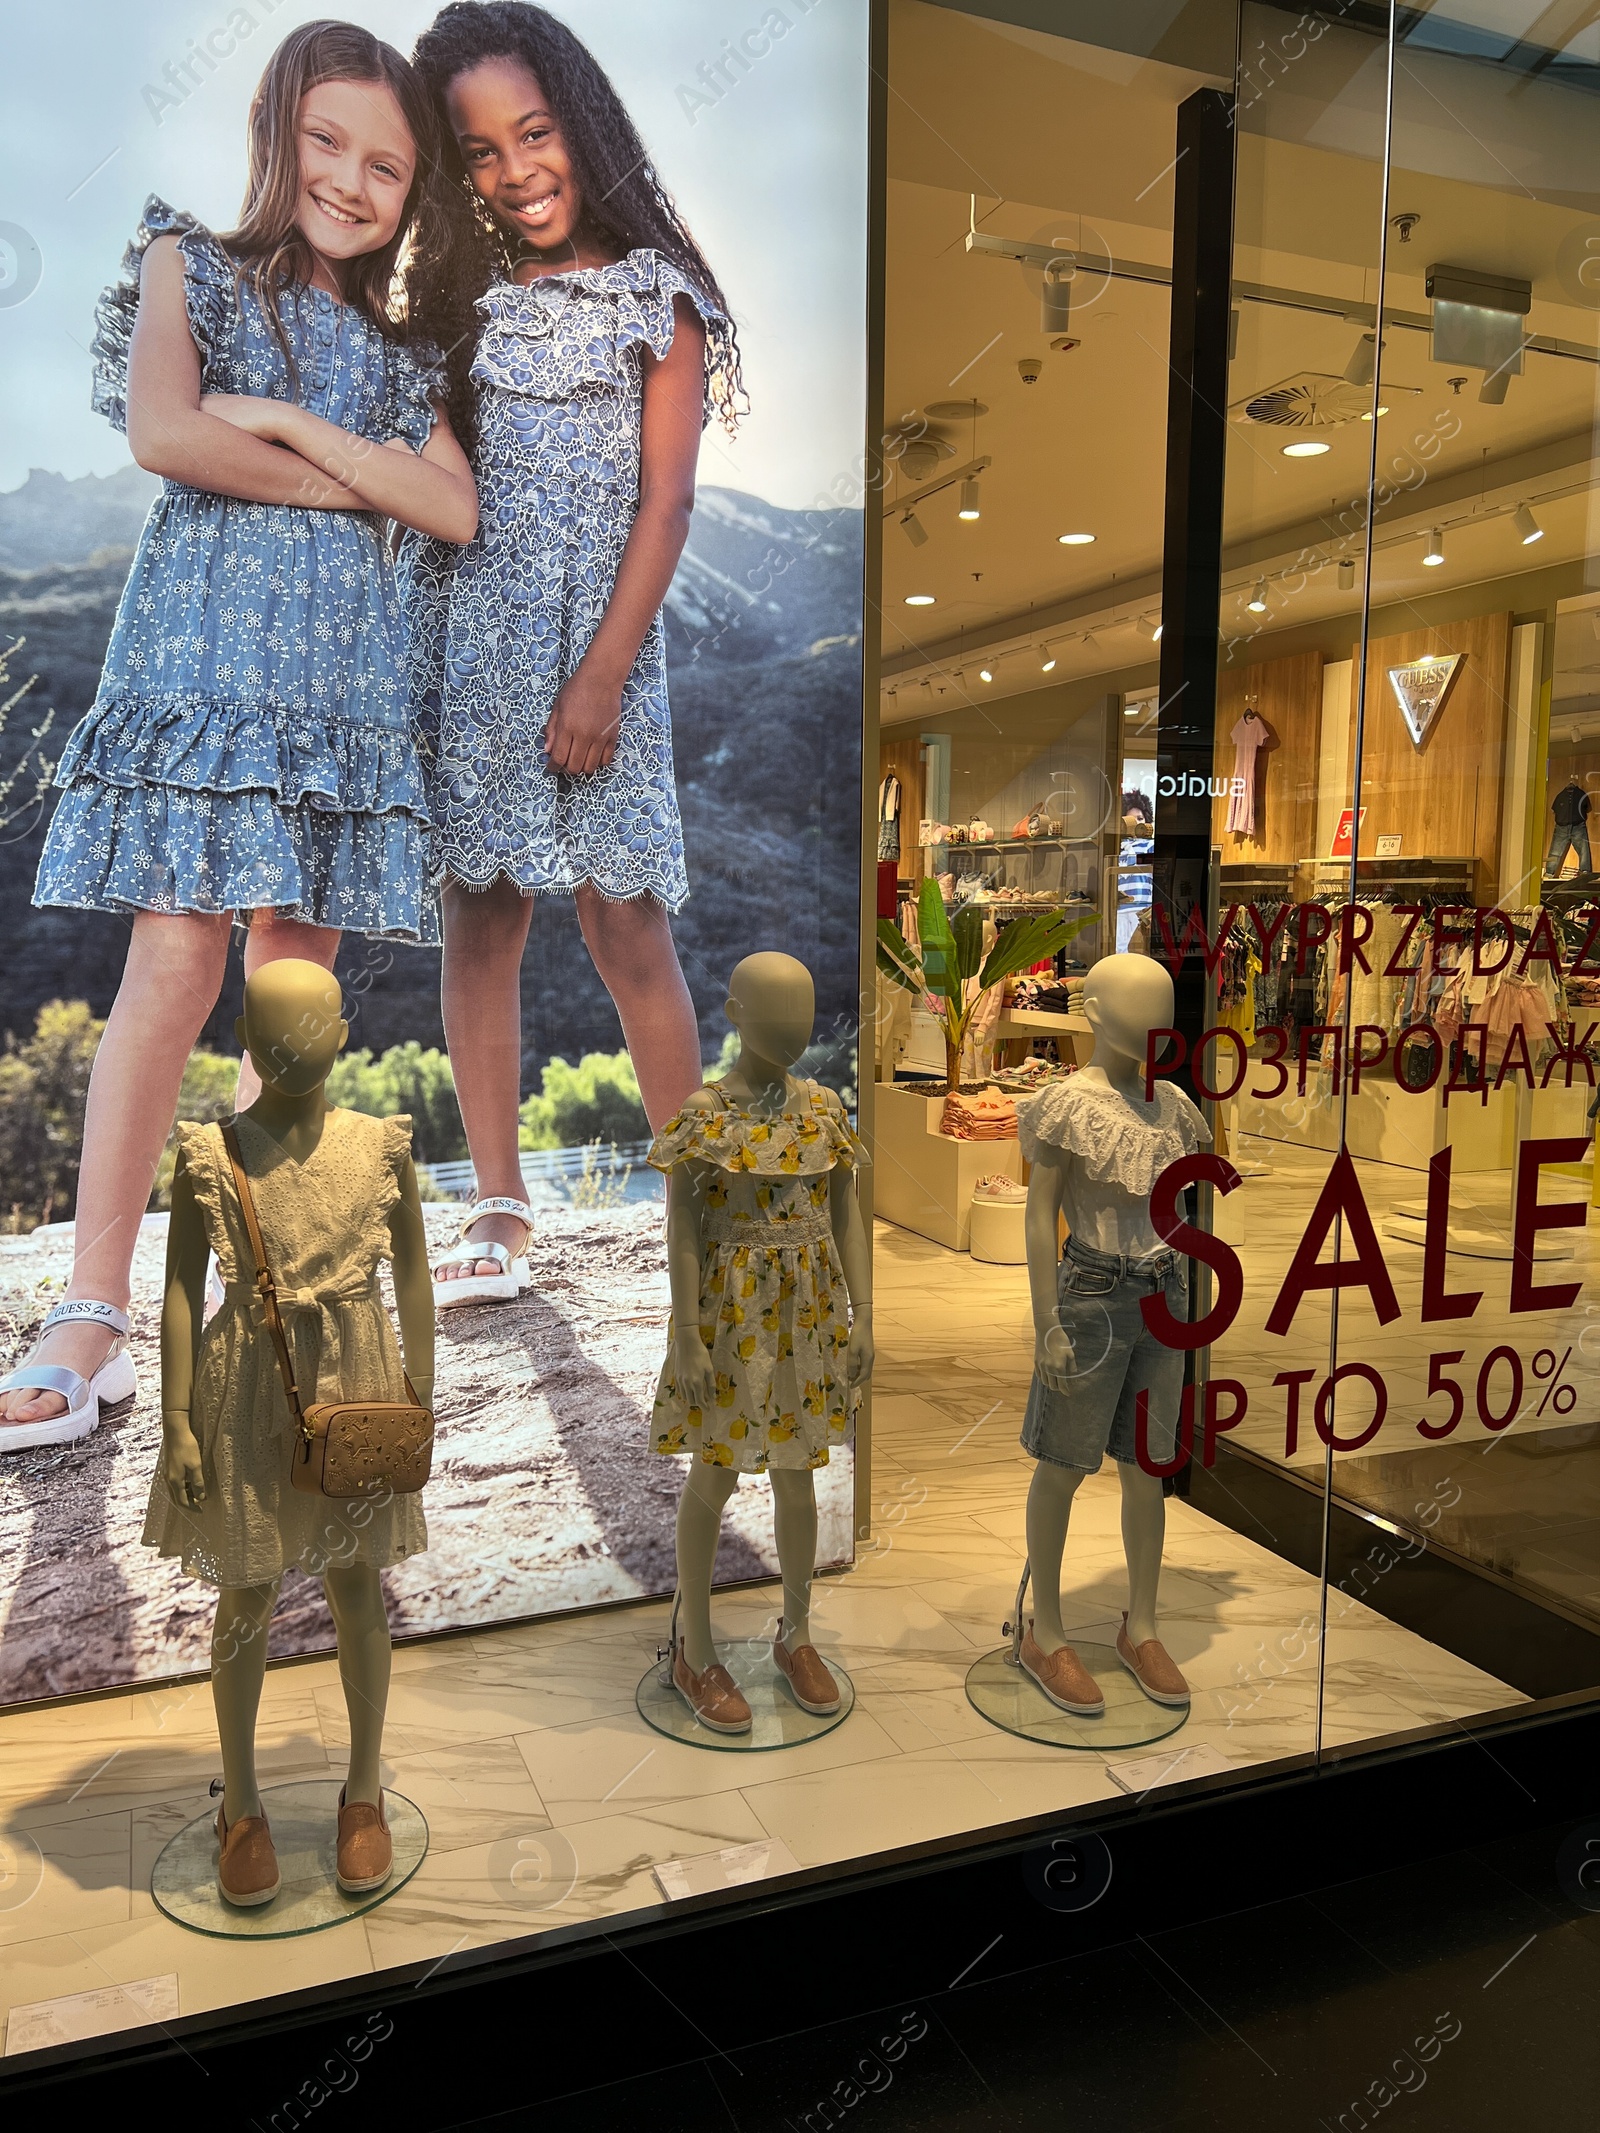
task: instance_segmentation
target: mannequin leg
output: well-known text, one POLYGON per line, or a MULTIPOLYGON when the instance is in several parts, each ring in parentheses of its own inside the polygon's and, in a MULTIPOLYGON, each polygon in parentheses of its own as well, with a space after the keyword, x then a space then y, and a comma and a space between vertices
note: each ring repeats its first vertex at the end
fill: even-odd
POLYGON ((221 1748, 224 1780, 224 1812, 229 1826, 262 1812, 255 1763, 255 1730, 267 1656, 268 1628, 278 1592, 277 1581, 263 1586, 220 1589, 211 1643, 211 1686, 221 1748))
POLYGON ((1060 1573, 1072 1501, 1086 1471, 1040 1461, 1036 1464, 1027 1500, 1026 1538, 1032 1585, 1035 1641, 1046 1655, 1068 1644, 1060 1609, 1060 1573))
POLYGON ((1135 1461, 1118 1461, 1121 1484, 1121 1526, 1129 1577, 1128 1635, 1136 1645, 1156 1636, 1157 1594, 1164 1546, 1165 1500, 1161 1478, 1146 1473, 1135 1461))
POLYGON ((324 1587, 337 1632, 338 1660, 350 1726, 350 1751, 345 1793, 347 1805, 358 1801, 379 1804, 382 1738, 391 1668, 391 1640, 379 1573, 371 1564, 355 1564, 324 1573, 324 1587))
POLYGON ((680 1596, 679 1634, 685 1661, 696 1674, 703 1673, 716 1659, 710 1619, 710 1595, 713 1569, 723 1512, 738 1483, 736 1471, 694 1459, 679 1502, 676 1535, 678 1591, 680 1596))
POLYGON ((791 1653, 810 1642, 809 1601, 811 1582, 815 1564, 818 1526, 813 1472, 808 1469, 772 1470, 769 1476, 773 1488, 775 1540, 783 1583, 783 1643, 791 1653))

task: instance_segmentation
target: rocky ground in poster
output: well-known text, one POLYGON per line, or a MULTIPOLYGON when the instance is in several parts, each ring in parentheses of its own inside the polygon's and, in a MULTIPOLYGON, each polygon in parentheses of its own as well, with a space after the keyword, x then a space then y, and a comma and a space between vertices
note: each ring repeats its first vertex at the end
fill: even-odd
MULTIPOLYGON (((616 1209, 545 1213, 532 1250, 533 1290, 515 1304, 458 1309, 441 1315, 438 1361, 439 1446, 424 1502, 430 1549, 383 1574, 396 1638, 603 1604, 671 1590, 673 1522, 682 1464, 647 1452, 647 1418, 665 1346, 668 1302, 661 1203, 646 1202, 616 1209)), ((134 1348, 142 1383, 137 1401, 79 1444, 9 1455, 0 1467, 0 1620, 0 1704, 201 1672, 207 1667, 214 1594, 139 1542, 160 1443, 157 1329, 166 1222, 148 1219, 135 1263, 134 1348)), ((70 1265, 70 1236, 51 1230, 0 1242, 0 1338, 26 1339, 70 1265)), ((769 1487, 751 1476, 729 1504, 716 1571, 720 1582, 766 1577, 775 1570, 769 1487)), ((333 1630, 317 1580, 288 1576, 270 1636, 274 1658, 332 1648, 333 1630)), ((848 1453, 818 1475, 819 1563, 847 1560, 853 1511, 848 1453)), ((440 1250, 455 1233, 452 1209, 427 1209, 431 1249, 440 1250)))

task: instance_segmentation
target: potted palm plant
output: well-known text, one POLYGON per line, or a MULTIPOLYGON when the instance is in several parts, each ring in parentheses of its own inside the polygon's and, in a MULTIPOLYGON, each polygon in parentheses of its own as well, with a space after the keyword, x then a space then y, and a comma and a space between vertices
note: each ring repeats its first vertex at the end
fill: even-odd
POLYGON ((950 919, 937 881, 925 878, 918 899, 919 956, 893 921, 882 917, 877 922, 877 968, 894 983, 925 998, 944 1026, 948 1096, 959 1093, 961 1053, 968 1028, 981 996, 992 987, 1054 955, 1095 919, 1093 912, 1070 917, 1060 912, 1032 913, 1005 924, 988 956, 984 956, 984 912, 969 906, 950 919))

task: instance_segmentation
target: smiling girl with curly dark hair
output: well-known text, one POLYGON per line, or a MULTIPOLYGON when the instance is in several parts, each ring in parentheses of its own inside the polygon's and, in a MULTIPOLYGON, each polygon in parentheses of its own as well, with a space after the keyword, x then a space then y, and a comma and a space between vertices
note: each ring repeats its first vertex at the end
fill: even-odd
POLYGON ((443 1015, 479 1194, 466 1220, 473 1237, 435 1270, 440 1304, 510 1299, 528 1279, 521 1249, 531 1228, 517 1153, 521 1047, 520 965, 535 893, 573 894, 585 943, 617 1007, 652 1129, 659 1131, 701 1080, 698 1026, 668 921, 687 895, 659 613, 688 533, 701 429, 715 413, 731 431, 743 402, 736 334, 716 278, 663 187, 614 86, 581 41, 542 7, 464 2, 446 7, 420 39, 413 60, 437 105, 456 179, 448 235, 420 249, 408 276, 412 322, 447 353, 450 413, 473 454, 482 508, 480 537, 461 550, 408 535, 400 560, 412 632, 413 704, 429 777, 444 936, 443 1015))

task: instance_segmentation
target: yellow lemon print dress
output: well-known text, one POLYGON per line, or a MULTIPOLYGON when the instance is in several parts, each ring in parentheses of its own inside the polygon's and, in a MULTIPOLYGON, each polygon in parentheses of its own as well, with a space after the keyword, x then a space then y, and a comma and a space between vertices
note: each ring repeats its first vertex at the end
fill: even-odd
POLYGON ((649 1162, 665 1173, 688 1161, 709 1165, 702 1228, 700 1324, 715 1370, 716 1390, 710 1410, 688 1406, 676 1385, 672 1328, 653 1408, 651 1446, 658 1454, 696 1454, 704 1461, 746 1472, 826 1466, 831 1445, 845 1440, 856 1397, 847 1384, 848 1297, 832 1233, 829 1178, 836 1164, 854 1170, 869 1159, 834 1092, 807 1081, 794 1087, 782 1113, 762 1117, 736 1108, 716 1087, 701 1092, 665 1127, 650 1151, 649 1162))

